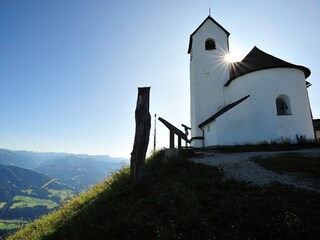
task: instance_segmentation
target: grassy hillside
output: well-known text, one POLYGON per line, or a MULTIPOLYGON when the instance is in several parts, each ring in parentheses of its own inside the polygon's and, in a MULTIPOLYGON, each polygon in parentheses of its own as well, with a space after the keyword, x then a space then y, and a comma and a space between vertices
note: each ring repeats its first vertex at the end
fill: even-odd
POLYGON ((59 207, 62 203, 74 196, 75 192, 69 187, 63 184, 53 181, 52 183, 52 178, 34 171, 13 166, 4 166, 0 165, 0 237, 9 232, 19 228, 22 223, 25 224, 40 216, 49 212, 54 209, 59 207))
POLYGON ((162 161, 163 155, 162 151, 155 154, 147 161, 145 185, 136 191, 132 191, 129 185, 129 169, 125 168, 111 177, 106 181, 94 187, 88 192, 76 197, 57 211, 37 221, 7 239, 317 239, 320 235, 320 194, 296 189, 289 186, 274 184, 266 188, 248 186, 246 183, 225 179, 222 173, 216 168, 186 161, 186 155, 182 154, 167 161, 162 161))
POLYGON ((291 153, 283 153, 285 154, 280 154, 276 156, 266 158, 264 157, 255 157, 253 160, 260 165, 265 168, 270 170, 281 174, 287 172, 299 174, 311 178, 320 179, 320 157, 311 157, 313 158, 303 156, 303 154, 291 153))

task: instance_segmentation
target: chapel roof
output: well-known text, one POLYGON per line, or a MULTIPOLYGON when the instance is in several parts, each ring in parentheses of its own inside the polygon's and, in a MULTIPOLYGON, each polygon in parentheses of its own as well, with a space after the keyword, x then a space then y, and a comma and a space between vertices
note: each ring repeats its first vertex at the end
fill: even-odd
POLYGON ((265 69, 276 68, 293 68, 301 70, 304 72, 305 78, 309 77, 311 73, 310 69, 303 66, 293 64, 280 59, 273 56, 262 51, 255 46, 242 61, 233 63, 231 64, 230 73, 230 79, 226 82, 225 86, 227 86, 234 80, 238 77, 256 71, 265 69))
POLYGON ((190 36, 189 40, 188 53, 188 55, 191 51, 192 47, 192 42, 193 42, 192 38, 195 33, 202 27, 207 20, 209 20, 216 24, 216 25, 224 31, 227 35, 228 36, 231 34, 216 21, 209 15, 199 26, 190 36))
POLYGON ((199 123, 199 128, 201 128, 207 124, 213 121, 217 118, 225 113, 242 102, 247 99, 247 98, 251 96, 249 95, 246 96, 234 102, 227 105, 214 114, 210 117, 200 124, 199 123))

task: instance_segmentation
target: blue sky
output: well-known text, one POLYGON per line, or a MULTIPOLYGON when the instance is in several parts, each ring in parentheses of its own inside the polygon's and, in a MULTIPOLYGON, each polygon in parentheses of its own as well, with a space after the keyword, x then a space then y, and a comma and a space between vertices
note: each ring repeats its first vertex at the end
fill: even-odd
MULTIPOLYGON (((221 1, 170 0, 158 1, 138 0, 134 1, 124 0, 115 1, 99 0, 57 0, 53 1, 29 0, 0 0, 0 147, 4 148, 29 150, 97 154, 107 154, 114 156, 129 157, 132 150, 135 124, 134 113, 138 86, 151 86, 150 112, 152 116, 156 113, 177 126, 184 124, 190 125, 189 108, 189 56, 187 52, 189 36, 208 15, 208 8, 211 7, 211 16, 231 33, 229 39, 230 51, 235 53, 240 60, 255 46, 268 53, 295 64, 303 65, 311 69, 309 94, 314 118, 320 118, 320 67, 319 63, 320 49, 320 0, 221 1)), ((169 132, 159 121, 157 127, 157 147, 168 146, 169 132)), ((153 132, 151 132, 149 145, 153 145, 153 132)))

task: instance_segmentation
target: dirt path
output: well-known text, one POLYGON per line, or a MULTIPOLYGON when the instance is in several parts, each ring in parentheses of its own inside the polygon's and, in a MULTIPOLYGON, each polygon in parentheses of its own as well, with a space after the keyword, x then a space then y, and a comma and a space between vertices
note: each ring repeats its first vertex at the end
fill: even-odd
POLYGON ((250 160, 250 158, 258 156, 269 156, 278 155, 284 153, 300 153, 306 156, 320 156, 320 147, 315 149, 306 149, 290 151, 264 152, 255 152, 235 153, 231 154, 227 153, 198 152, 203 157, 199 157, 191 158, 192 161, 205 164, 216 166, 220 169, 224 171, 226 177, 248 182, 255 185, 266 185, 272 182, 280 182, 280 183, 292 185, 298 188, 320 192, 319 184, 314 181, 306 179, 302 179, 292 174, 279 174, 261 167, 250 160))

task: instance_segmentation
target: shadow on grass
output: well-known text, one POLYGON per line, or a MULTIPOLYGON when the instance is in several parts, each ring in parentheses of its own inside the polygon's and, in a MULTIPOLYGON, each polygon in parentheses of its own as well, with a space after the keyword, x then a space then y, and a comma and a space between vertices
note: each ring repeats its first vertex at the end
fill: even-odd
POLYGON ((216 152, 227 153, 246 152, 250 152, 271 151, 284 151, 297 150, 311 148, 320 148, 320 143, 316 141, 305 142, 303 143, 293 144, 289 142, 280 142, 266 143, 268 142, 257 144, 244 144, 240 145, 224 146, 216 146, 208 147, 204 148, 207 150, 211 150, 216 152))
POLYGON ((316 157, 304 156, 303 154, 295 153, 284 153, 276 156, 262 157, 255 157, 251 159, 257 163, 261 166, 267 169, 281 174, 286 173, 292 173, 301 176, 305 176, 306 178, 310 178, 320 180, 320 157, 316 157))
POLYGON ((94 196, 78 206, 69 206, 71 214, 63 222, 57 211, 56 222, 59 223, 53 228, 45 230, 36 225, 32 228, 39 229, 38 239, 249 239, 313 239, 320 234, 319 204, 320 200, 320 194, 299 190, 279 184, 274 184, 267 188, 252 187, 244 183, 230 180, 224 180, 223 175, 217 168, 194 163, 185 159, 191 152, 184 152, 179 156, 163 161, 164 152, 162 151, 154 154, 146 164, 145 185, 136 191, 131 190, 129 182, 129 168, 125 169, 116 175, 111 182, 101 184, 100 189, 94 196))

